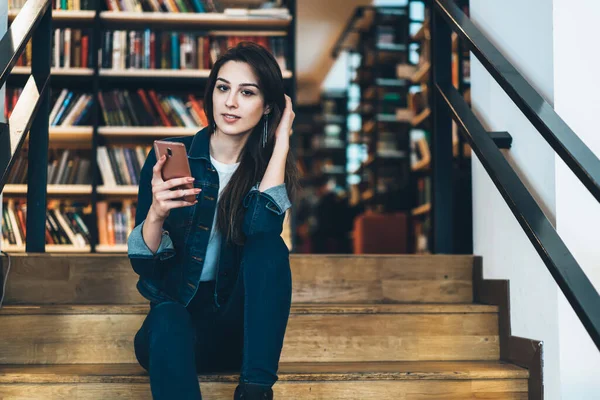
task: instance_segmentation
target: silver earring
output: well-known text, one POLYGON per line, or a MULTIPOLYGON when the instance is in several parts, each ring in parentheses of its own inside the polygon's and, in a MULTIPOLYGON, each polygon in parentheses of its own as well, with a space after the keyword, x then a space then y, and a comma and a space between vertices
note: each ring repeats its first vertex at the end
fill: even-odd
POLYGON ((262 140, 262 144, 263 148, 266 147, 267 140, 268 136, 268 114, 265 114, 264 117, 264 127, 262 140))
POLYGON ((213 132, 216 132, 216 124, 217 123, 213 122, 213 132))

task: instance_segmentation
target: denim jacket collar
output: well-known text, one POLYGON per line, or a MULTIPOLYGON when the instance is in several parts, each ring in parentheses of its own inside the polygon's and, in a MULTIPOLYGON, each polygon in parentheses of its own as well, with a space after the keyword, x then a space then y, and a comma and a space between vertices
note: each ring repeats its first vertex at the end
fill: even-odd
POLYGON ((210 162, 210 134, 207 126, 196 133, 189 148, 188 154, 188 158, 197 159, 204 159, 210 162))

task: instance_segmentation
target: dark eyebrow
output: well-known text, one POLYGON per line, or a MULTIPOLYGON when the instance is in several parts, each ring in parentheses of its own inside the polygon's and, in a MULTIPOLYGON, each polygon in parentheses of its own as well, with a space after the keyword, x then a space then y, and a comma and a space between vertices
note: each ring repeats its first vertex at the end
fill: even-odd
MULTIPOLYGON (((252 86, 255 87, 260 90, 259 86, 257 84, 251 83, 243 83, 239 85, 244 87, 248 86, 252 86)), ((228 84, 230 84, 230 82, 223 78, 219 77, 218 76, 217 80, 220 80, 228 84)))

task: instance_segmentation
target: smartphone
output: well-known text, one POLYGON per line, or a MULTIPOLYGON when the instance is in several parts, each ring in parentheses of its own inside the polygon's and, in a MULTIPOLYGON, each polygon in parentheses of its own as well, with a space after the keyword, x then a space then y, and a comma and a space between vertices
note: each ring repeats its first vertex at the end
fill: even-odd
MULTIPOLYGON (((192 176, 187 156, 187 152, 184 144, 177 142, 154 140, 154 148, 157 160, 164 155, 166 155, 166 160, 162 168, 162 179, 166 181, 175 178, 180 178, 192 176)), ((194 188, 193 183, 187 183, 171 189, 172 190, 183 188, 184 189, 190 189, 194 188)), ((196 197, 195 195, 186 195, 182 199, 189 202, 195 201, 196 197)))

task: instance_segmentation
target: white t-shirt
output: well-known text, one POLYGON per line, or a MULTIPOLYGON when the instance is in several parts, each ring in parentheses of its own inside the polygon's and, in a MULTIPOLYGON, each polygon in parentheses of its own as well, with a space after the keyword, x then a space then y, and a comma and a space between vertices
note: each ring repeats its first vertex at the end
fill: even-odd
MULTIPOLYGON (((217 231, 216 224, 218 211, 216 209, 209 240, 203 268, 200 280, 205 281, 215 280, 217 267, 219 260, 222 237, 221 233, 217 231)), ((211 162, 217 171, 219 178, 219 188, 217 200, 217 205, 222 192, 237 169, 240 163, 230 164, 226 164, 218 161, 211 156, 210 155, 211 162)))

